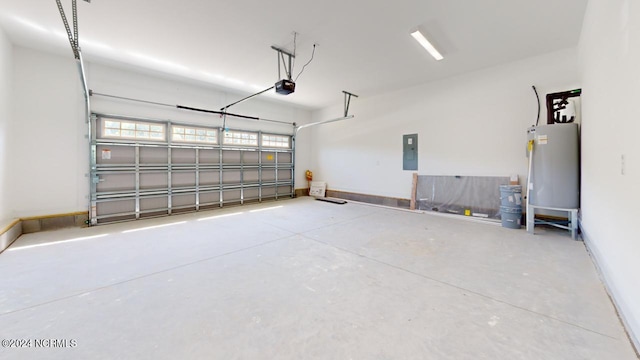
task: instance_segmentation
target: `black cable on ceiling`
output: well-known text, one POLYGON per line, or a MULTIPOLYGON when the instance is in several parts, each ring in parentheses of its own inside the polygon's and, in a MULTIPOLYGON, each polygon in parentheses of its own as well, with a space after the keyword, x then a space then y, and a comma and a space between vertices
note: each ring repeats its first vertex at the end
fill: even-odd
POLYGON ((305 64, 300 72, 296 77, 294 81, 295 82, 297 82, 297 80, 303 72, 305 70, 306 66, 310 64, 314 58, 314 56, 316 48, 316 44, 314 44, 312 54, 310 60, 305 64))

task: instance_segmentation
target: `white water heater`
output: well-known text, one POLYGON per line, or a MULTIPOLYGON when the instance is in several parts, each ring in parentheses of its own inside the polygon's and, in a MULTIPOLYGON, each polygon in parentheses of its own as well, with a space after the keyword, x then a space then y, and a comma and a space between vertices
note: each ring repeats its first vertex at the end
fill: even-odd
POLYGON ((528 131, 528 140, 534 140, 533 157, 531 163, 531 173, 529 181, 529 204, 547 208, 556 208, 575 209, 579 208, 580 170, 579 135, 578 124, 573 123, 533 126, 528 131))

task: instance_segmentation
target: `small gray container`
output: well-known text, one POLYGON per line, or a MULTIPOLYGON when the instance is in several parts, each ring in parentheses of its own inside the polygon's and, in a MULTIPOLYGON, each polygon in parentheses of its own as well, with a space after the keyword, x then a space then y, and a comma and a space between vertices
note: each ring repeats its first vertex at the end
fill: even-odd
POLYGON ((501 205, 505 207, 522 207, 522 185, 500 185, 500 191, 501 205))
POLYGON ((522 207, 514 207, 500 206, 502 226, 506 228, 517 229, 521 229, 522 207))

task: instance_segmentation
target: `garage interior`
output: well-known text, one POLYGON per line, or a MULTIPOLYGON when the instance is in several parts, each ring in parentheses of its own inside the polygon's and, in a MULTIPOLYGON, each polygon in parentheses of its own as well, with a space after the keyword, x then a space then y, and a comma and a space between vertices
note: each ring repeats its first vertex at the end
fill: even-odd
POLYGON ((162 359, 166 358, 273 359, 637 359, 640 327, 640 289, 638 285, 640 245, 636 229, 640 154, 635 146, 640 110, 633 104, 640 90, 640 3, 634 0, 506 1, 404 1, 392 4, 276 1, 160 3, 148 1, 49 1, 37 4, 10 0, 0 6, 0 359, 162 359), (547 150, 550 162, 575 153, 575 177, 543 172, 535 162, 547 150), (558 129, 575 129, 577 146, 557 151, 558 129), (541 205, 543 188, 556 200, 575 192, 576 206, 541 205), (517 207, 505 207, 504 189, 516 189, 517 207))

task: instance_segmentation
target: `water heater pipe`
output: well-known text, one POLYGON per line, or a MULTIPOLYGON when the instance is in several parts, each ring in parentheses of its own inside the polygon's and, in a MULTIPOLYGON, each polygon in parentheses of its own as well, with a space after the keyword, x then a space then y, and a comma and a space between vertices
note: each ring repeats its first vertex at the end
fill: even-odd
POLYGON ((533 140, 529 140, 528 144, 529 158, 529 165, 528 169, 527 186, 526 196, 527 204, 527 212, 528 210, 528 206, 530 202, 530 191, 532 183, 531 182, 532 166, 534 146, 534 140, 532 139, 533 140))

